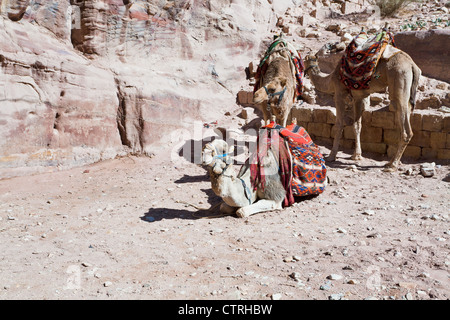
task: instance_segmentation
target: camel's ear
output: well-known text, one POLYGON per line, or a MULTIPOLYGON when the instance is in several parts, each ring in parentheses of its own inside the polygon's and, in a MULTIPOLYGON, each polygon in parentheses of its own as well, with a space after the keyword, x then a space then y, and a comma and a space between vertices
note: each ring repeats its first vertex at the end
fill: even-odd
POLYGON ((283 77, 282 77, 279 79, 280 85, 283 89, 286 85, 287 83, 287 78, 283 77))
POLYGON ((261 88, 254 93, 253 101, 255 104, 259 104, 268 99, 268 96, 265 89, 263 88, 261 88))

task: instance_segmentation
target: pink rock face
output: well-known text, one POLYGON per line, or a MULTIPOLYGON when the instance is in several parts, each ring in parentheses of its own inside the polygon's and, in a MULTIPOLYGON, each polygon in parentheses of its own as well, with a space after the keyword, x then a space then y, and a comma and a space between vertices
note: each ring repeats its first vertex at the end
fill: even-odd
POLYGON ((101 153, 109 149, 119 149, 121 143, 117 128, 115 115, 117 111, 118 102, 114 77, 108 70, 94 65, 57 40, 42 35, 31 25, 22 26, 11 22, 5 22, 9 32, 0 29, 1 62, 0 85, 1 113, 0 132, 2 139, 0 146, 0 167, 60 165, 65 166, 80 162, 75 147, 90 148, 101 157, 101 153), (23 163, 17 163, 17 157, 23 158, 23 163))
POLYGON ((30 2, 30 0, 2 0, 1 6, 6 9, 7 14, 8 18, 14 21, 18 21, 21 20, 24 15, 27 8, 30 2))
MULTIPOLYGON (((259 53, 258 38, 268 36, 258 32, 256 20, 266 29, 267 14, 260 14, 248 20, 243 9, 250 0, 242 0, 243 4, 231 3, 227 0, 222 0, 206 5, 201 1, 130 1, 116 0, 14 1, 0 0, 0 178, 27 173, 35 169, 64 168, 91 163, 129 153, 138 154, 150 154, 165 147, 170 147, 171 133, 179 129, 192 134, 194 122, 213 122, 223 115, 223 107, 234 107, 236 98, 233 92, 237 92, 246 81, 243 69, 259 53), (221 15, 222 6, 228 11, 221 15)), ((271 5, 263 3, 263 12, 272 12, 271 5)))

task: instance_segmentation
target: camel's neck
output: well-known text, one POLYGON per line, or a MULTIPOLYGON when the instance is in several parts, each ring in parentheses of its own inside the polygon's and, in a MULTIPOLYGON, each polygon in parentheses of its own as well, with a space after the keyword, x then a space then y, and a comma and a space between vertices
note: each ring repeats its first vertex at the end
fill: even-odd
POLYGON ((228 167, 227 166, 219 176, 211 171, 210 170, 210 174, 212 186, 213 191, 218 195, 221 196, 222 193, 229 187, 230 183, 234 183, 236 179, 236 174, 232 164, 231 166, 231 163, 228 167))
POLYGON ((332 83, 332 78, 334 75, 334 73, 328 74, 326 74, 320 71, 319 65, 315 65, 310 67, 307 73, 311 81, 314 85, 316 89, 317 90, 324 93, 328 93, 330 94, 334 93, 334 89, 332 83))

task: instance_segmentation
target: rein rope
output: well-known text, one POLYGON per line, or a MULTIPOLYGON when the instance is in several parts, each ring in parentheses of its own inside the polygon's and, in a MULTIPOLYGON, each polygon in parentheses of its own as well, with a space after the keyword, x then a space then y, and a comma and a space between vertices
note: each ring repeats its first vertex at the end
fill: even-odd
POLYGON ((287 88, 287 86, 285 86, 283 90, 278 92, 272 93, 270 93, 266 86, 262 87, 265 89, 266 93, 270 99, 276 96, 279 96, 278 103, 277 101, 277 106, 279 106, 283 98, 287 88))

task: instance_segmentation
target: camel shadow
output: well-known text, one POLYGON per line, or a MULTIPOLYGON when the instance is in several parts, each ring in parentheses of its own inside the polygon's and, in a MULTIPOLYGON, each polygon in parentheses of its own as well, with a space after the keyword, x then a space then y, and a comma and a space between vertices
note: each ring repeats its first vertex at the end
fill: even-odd
MULTIPOLYGON (((209 204, 210 208, 206 209, 196 209, 196 211, 185 209, 173 208, 165 207, 153 208, 149 208, 147 212, 140 218, 143 221, 151 223, 169 219, 182 219, 186 220, 211 219, 226 217, 219 212, 219 206, 222 201, 222 199, 214 194, 214 192, 210 189, 199 189, 203 192, 206 193, 208 197, 207 201, 208 205, 202 205, 207 207, 209 204)), ((192 181, 191 178, 198 179, 202 176, 195 176, 193 177, 182 178, 179 180, 188 181, 192 181)), ((183 205, 187 208, 193 206, 187 202, 183 202, 176 205, 183 205)))

